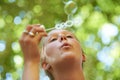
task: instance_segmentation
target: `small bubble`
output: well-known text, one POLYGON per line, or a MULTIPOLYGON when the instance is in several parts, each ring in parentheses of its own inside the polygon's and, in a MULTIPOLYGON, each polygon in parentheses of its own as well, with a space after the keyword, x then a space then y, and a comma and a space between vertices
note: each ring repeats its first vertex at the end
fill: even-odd
POLYGON ((60 24, 61 28, 66 28, 65 23, 63 22, 60 24))
POLYGON ((67 20, 69 21, 66 21, 65 25, 68 27, 72 27, 73 26, 73 22, 71 20, 67 20))
POLYGON ((55 27, 57 29, 61 29, 61 28, 60 24, 56 24, 55 27))

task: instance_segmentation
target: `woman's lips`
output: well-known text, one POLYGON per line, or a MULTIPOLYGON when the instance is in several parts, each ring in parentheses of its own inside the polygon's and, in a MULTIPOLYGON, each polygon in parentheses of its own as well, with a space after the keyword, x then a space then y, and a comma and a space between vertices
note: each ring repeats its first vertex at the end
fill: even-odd
POLYGON ((61 47, 62 48, 70 48, 71 46, 71 45, 67 43, 63 43, 61 47))

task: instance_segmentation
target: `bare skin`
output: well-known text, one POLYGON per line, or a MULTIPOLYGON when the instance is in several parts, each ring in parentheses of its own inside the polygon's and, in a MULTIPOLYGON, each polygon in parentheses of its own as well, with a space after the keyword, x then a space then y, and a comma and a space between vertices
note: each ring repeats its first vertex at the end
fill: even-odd
POLYGON ((26 30, 30 31, 28 32, 32 31, 34 33, 39 32, 38 35, 37 35, 34 37, 31 36, 26 33, 23 33, 19 41, 23 52, 24 58, 24 70, 22 80, 39 80, 39 71, 40 57, 40 50, 38 45, 40 41, 43 36, 47 36, 47 34, 42 27, 37 27, 40 25, 30 25, 28 26, 27 26, 26 30))
POLYGON ((39 25, 29 25, 31 26, 27 26, 26 30, 31 31, 34 33, 39 32, 36 36, 33 37, 25 33, 23 33, 21 38, 20 39, 20 43, 24 56, 24 65, 23 80, 39 80, 39 72, 40 54, 41 50, 39 48, 39 44, 41 40, 42 37, 46 37, 45 45, 44 48, 45 48, 44 50, 46 57, 45 55, 46 60, 44 62, 43 60, 42 66, 44 69, 45 70, 49 71, 54 76, 55 80, 84 80, 84 77, 82 69, 82 62, 86 61, 85 60, 85 57, 83 53, 82 55, 82 51, 79 43, 75 36, 71 32, 64 30, 54 30, 52 31, 48 34, 46 33, 44 28, 40 27, 37 26, 39 25))

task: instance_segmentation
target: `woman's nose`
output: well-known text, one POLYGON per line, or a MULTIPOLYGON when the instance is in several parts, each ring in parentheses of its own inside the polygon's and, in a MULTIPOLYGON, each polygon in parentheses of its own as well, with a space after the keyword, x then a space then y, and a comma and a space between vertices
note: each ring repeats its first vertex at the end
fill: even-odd
POLYGON ((64 35, 60 35, 59 37, 60 41, 67 40, 66 36, 64 35))

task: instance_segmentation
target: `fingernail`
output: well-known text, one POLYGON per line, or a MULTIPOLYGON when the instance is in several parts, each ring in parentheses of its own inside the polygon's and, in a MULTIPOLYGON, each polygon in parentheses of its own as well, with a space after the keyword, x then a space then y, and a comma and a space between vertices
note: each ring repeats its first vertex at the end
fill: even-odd
POLYGON ((41 26, 39 25, 41 24, 33 24, 32 27, 36 26, 37 27, 41 26))
POLYGON ((43 25, 39 26, 44 29, 45 29, 45 26, 43 25))

